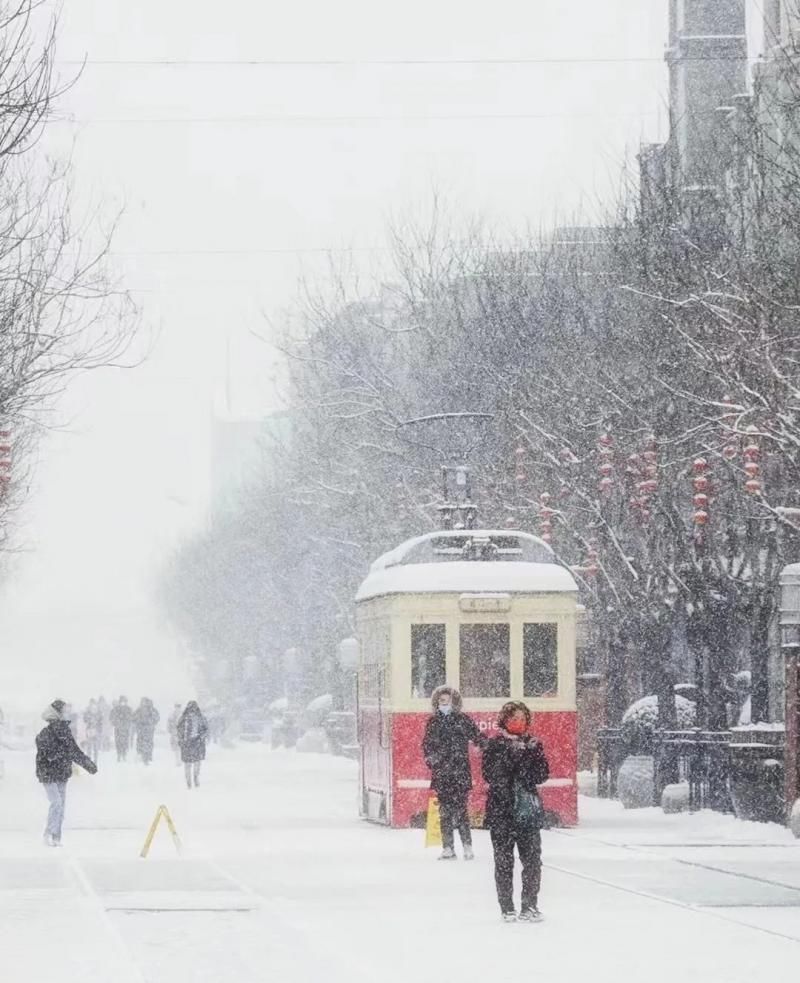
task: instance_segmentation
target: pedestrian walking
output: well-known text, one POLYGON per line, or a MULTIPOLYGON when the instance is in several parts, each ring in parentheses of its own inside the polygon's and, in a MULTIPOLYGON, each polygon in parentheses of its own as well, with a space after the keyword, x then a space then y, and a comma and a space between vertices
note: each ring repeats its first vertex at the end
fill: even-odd
POLYGON ((472 839, 466 801, 473 784, 469 756, 470 743, 481 749, 488 743, 474 721, 462 711, 462 699, 459 691, 445 685, 434 690, 432 697, 433 712, 427 721, 422 746, 424 758, 431 771, 431 788, 438 797, 443 849, 440 860, 455 859, 454 829, 458 828, 465 860, 473 860, 472 839))
POLYGON ((489 740, 483 755, 483 776, 488 786, 486 824, 490 831, 494 854, 496 890, 503 920, 517 921, 513 897, 514 849, 518 851, 522 868, 522 894, 519 921, 533 922, 541 920, 538 904, 541 876, 541 829, 544 824, 544 811, 536 788, 549 777, 549 766, 541 743, 530 734, 531 712, 524 703, 511 701, 502 706, 497 722, 499 734, 489 740))
POLYGON ((192 788, 192 778, 195 787, 199 786, 199 776, 202 762, 205 758, 208 729, 208 724, 196 701, 190 701, 181 715, 177 727, 177 733, 185 774, 186 783, 188 788, 192 788))
POLYGON ((111 734, 110 709, 107 702, 102 695, 97 702, 100 721, 100 751, 111 751, 111 734))
POLYGON ((83 715, 85 730, 85 750, 87 754, 96 764, 98 759, 102 729, 102 716, 96 699, 92 698, 89 703, 83 715))
POLYGON ((72 774, 73 761, 92 775, 96 773, 98 767, 79 747, 71 731, 70 722, 66 717, 67 707, 64 701, 57 699, 47 707, 42 716, 47 725, 36 736, 36 777, 43 786, 50 804, 44 836, 45 845, 55 847, 61 845, 67 784, 72 774))
POLYGON ((181 763, 181 753, 180 744, 178 738, 178 724, 182 711, 182 705, 175 702, 173 710, 168 718, 167 725, 170 743, 175 758, 175 762, 178 767, 181 763))
POLYGON ((133 716, 133 721, 136 732, 136 747, 139 755, 144 764, 148 765, 152 762, 154 745, 155 728, 161 717, 150 698, 142 698, 139 706, 133 716))
POLYGON ((126 761, 133 730, 133 712, 125 696, 121 696, 112 708, 110 714, 110 723, 114 732, 116 752, 118 762, 126 761))

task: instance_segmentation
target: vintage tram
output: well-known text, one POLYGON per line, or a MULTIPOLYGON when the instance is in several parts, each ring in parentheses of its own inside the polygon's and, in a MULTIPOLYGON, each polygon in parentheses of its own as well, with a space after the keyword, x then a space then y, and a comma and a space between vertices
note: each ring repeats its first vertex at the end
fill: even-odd
MULTIPOLYGON (((356 595, 359 646, 358 689, 361 809, 363 818, 396 827, 422 825, 428 807, 430 777, 420 749, 426 720, 431 711, 431 693, 443 683, 460 689, 465 709, 488 735, 496 725, 496 714, 508 699, 524 699, 533 711, 532 732, 542 740, 551 766, 551 778, 540 790, 550 824, 572 825, 577 822, 576 624, 578 615, 577 586, 571 572, 557 562, 548 544, 525 532, 482 530, 445 530, 414 538, 376 560, 356 595)), ((469 805, 474 826, 482 823, 485 789, 480 772, 479 752, 472 751, 473 789, 469 805)))

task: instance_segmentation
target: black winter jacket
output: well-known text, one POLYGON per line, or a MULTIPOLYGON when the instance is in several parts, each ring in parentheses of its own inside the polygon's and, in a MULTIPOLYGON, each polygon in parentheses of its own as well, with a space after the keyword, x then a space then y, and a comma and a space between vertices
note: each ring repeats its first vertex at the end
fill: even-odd
POLYGON ((436 712, 427 721, 422 747, 424 758, 432 773, 431 788, 440 796, 463 795, 473 787, 469 758, 469 742, 483 749, 487 742, 474 721, 465 713, 455 711, 448 715, 436 712))
POLYGON ((514 825, 514 784, 518 779, 526 790, 532 792, 549 777, 549 766, 541 743, 531 738, 521 741, 513 741, 501 736, 490 738, 484 752, 482 766, 483 776, 488 786, 487 803, 485 821, 486 826, 493 830, 510 831, 514 825))
POLYGON ((110 722, 115 731, 122 734, 130 732, 133 722, 134 713, 130 706, 126 704, 118 704, 110 711, 110 722))
POLYGON ((90 773, 95 775, 97 768, 93 761, 81 751, 71 732, 69 722, 65 721, 53 721, 41 730, 36 739, 37 754, 36 759, 36 778, 42 783, 59 783, 68 781, 72 774, 72 762, 76 763, 90 773))

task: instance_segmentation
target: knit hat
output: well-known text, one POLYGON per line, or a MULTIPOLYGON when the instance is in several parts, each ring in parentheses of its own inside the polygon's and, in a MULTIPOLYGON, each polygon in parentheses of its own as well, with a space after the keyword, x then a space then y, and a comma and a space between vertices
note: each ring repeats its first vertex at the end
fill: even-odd
POLYGON ((46 708, 42 715, 43 719, 48 722, 59 721, 64 719, 64 711, 67 705, 64 700, 56 699, 46 708))

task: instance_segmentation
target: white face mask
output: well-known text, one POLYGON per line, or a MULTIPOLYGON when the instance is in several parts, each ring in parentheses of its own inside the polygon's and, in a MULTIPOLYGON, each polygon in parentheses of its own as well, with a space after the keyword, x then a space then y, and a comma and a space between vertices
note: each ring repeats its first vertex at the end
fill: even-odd
POLYGON ((442 714, 447 715, 451 713, 453 708, 451 704, 446 704, 442 705, 439 705, 438 709, 442 714))

